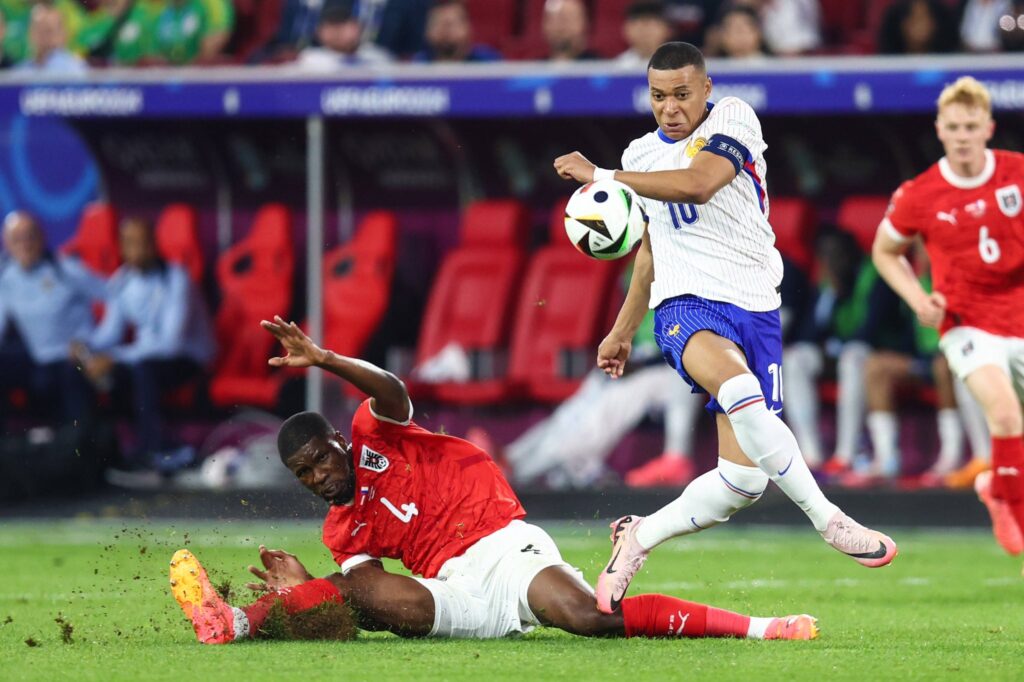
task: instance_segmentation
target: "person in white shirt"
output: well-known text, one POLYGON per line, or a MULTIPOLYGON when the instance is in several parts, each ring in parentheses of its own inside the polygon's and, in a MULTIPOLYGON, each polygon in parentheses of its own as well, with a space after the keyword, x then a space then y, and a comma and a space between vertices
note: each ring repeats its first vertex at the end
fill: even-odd
POLYGON ((627 8, 625 21, 623 25, 623 35, 629 47, 616 57, 616 65, 623 68, 643 68, 658 47, 672 38, 674 29, 668 17, 665 5, 658 0, 638 0, 627 8))
POLYGON ((31 12, 29 30, 30 56, 15 67, 15 72, 28 73, 37 73, 67 76, 83 76, 87 71, 87 66, 82 59, 67 49, 68 38, 61 14, 56 7, 40 3, 35 5, 31 12))
POLYGON ((367 66, 385 64, 391 62, 391 56, 385 49, 362 39, 363 30, 357 18, 347 4, 336 4, 327 6, 322 10, 316 30, 318 46, 305 48, 299 54, 296 63, 305 70, 328 71, 355 65, 367 66))
POLYGON ((665 359, 695 391, 711 393, 708 409, 715 412, 719 439, 719 466, 690 483, 679 498, 647 518, 630 515, 613 522, 613 556, 597 583, 598 606, 602 611, 615 612, 651 548, 672 537, 696 532, 721 523, 760 498, 770 478, 805 512, 826 543, 869 568, 887 565, 898 552, 892 539, 855 522, 824 496, 808 469, 793 434, 778 416, 782 409, 780 293, 782 262, 768 218, 763 137, 758 117, 748 104, 732 96, 710 104, 712 85, 701 51, 689 43, 671 42, 660 47, 649 62, 647 74, 657 129, 633 141, 622 155, 623 171, 598 168, 577 151, 558 157, 553 164, 560 177, 585 183, 609 177, 628 185, 642 198, 649 224, 636 257, 631 287, 613 328, 598 348, 597 365, 612 376, 620 376, 631 353, 631 340, 648 307, 655 309, 655 334, 665 359))

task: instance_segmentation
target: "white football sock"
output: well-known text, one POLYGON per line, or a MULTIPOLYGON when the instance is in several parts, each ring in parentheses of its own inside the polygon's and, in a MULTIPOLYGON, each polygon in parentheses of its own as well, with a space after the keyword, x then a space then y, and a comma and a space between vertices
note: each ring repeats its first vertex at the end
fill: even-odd
POLYGON ((861 435, 866 408, 866 388, 864 382, 864 368, 871 348, 863 342, 849 342, 843 346, 837 365, 838 394, 837 399, 837 423, 835 454, 839 460, 849 464, 857 450, 861 435))
POLYGON ((898 468, 897 460, 898 456, 898 421, 896 413, 885 411, 873 411, 867 415, 867 424, 874 451, 874 464, 878 472, 887 475, 898 468))
POLYGON ((726 381, 721 385, 717 398, 719 403, 726 412, 740 446, 746 456, 756 463, 808 516, 819 533, 826 529, 830 518, 838 511, 838 507, 827 500, 815 481, 802 456, 792 432, 777 416, 768 411, 757 379, 753 374, 743 373, 726 381))
POLYGON ((944 408, 937 411, 937 424, 940 441, 940 451, 934 467, 945 472, 951 472, 959 465, 963 452, 963 439, 964 431, 961 423, 959 411, 954 408, 944 408))
POLYGON ((823 456, 818 422, 819 406, 817 379, 822 370, 822 353, 814 343, 800 342, 784 350, 783 361, 783 384, 785 388, 785 406, 784 415, 794 434, 808 464, 816 466, 821 463, 823 456))
POLYGON ((636 530, 637 541, 645 548, 650 549, 672 537, 694 533, 725 522, 736 512, 754 503, 762 494, 768 482, 768 477, 758 468, 739 465, 719 458, 718 467, 691 481, 678 498, 645 519, 636 530))
POLYGON ((764 639, 767 628, 774 619, 770 617, 755 617, 751 616, 747 636, 748 639, 764 639))

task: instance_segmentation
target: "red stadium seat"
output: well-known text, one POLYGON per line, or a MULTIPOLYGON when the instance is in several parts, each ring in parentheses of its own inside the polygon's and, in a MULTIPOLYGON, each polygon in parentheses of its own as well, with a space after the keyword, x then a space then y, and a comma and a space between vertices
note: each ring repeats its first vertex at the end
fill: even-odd
POLYGON ((446 255, 431 289, 420 332, 416 361, 418 365, 435 356, 450 343, 458 344, 482 365, 490 365, 490 370, 477 372, 480 376, 465 382, 436 384, 432 386, 416 386, 412 392, 459 404, 483 404, 506 397, 509 388, 507 380, 496 369, 501 354, 507 346, 511 326, 510 320, 525 259, 524 246, 529 224, 527 209, 518 200, 479 200, 469 206, 462 215, 460 244, 446 255))
POLYGON ((816 218, 814 206, 803 198, 779 197, 770 201, 770 222, 776 237, 775 245, 783 255, 808 274, 812 271, 814 258, 814 239, 816 224, 816 218))
POLYGON ((324 340, 325 346, 342 355, 359 357, 383 318, 389 301, 397 251, 397 219, 394 213, 387 211, 376 211, 367 214, 361 221, 354 237, 347 243, 325 254, 323 264, 324 340))
POLYGON ((615 265, 586 257, 575 249, 564 232, 565 199, 555 204, 550 217, 550 244, 536 252, 531 258, 521 288, 510 352, 509 379, 521 387, 526 397, 555 404, 569 397, 578 387, 583 375, 591 366, 600 324, 604 323, 612 281, 619 270, 615 265))
POLYGON ((474 41, 496 48, 501 46, 515 33, 518 4, 517 0, 468 0, 467 7, 473 31, 474 41))
POLYGON ((60 249, 62 253, 79 258, 83 263, 96 272, 104 276, 110 276, 121 264, 117 230, 117 213, 113 206, 102 202, 94 202, 84 208, 77 231, 60 249))
POLYGON ((158 250, 163 258, 170 262, 180 265, 187 271, 191 280, 198 285, 202 283, 205 266, 205 261, 199 239, 196 210, 187 204, 171 204, 164 209, 158 218, 155 229, 158 250))
POLYGON ((261 319, 270 319, 275 315, 288 316, 292 302, 294 261, 292 245, 292 215, 289 209, 279 204, 269 204, 259 210, 248 235, 221 255, 217 264, 217 277, 223 299, 215 322, 220 353, 210 387, 210 396, 215 405, 226 407, 242 404, 269 408, 274 406, 282 379, 267 366, 275 341, 258 326, 261 319))
POLYGON ((233 51, 238 61, 243 63, 247 61, 251 55, 268 43, 278 31, 285 0, 235 0, 236 25, 232 42, 234 46, 233 51))
POLYGON ((870 254, 877 229, 886 211, 889 201, 886 196, 858 195, 846 197, 841 203, 837 217, 837 224, 839 228, 853 235, 865 253, 870 254))
POLYGON ((623 26, 625 22, 626 10, 636 0, 596 0, 592 14, 591 45, 598 53, 607 58, 614 58, 629 47, 623 35, 623 26))

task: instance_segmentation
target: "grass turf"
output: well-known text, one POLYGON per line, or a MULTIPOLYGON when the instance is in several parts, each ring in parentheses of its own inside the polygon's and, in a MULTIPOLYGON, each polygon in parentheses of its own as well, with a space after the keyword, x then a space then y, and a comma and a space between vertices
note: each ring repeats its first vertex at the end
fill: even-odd
MULTIPOLYGON (((333 570, 315 525, 282 523, 150 524, 78 521, 58 523, 0 521, 0 680, 55 680, 173 679, 182 681, 280 679, 330 680, 633 679, 799 680, 804 679, 1024 679, 1024 586, 1019 560, 1002 555, 987 532, 894 532, 902 553, 890 569, 867 570, 825 548, 810 529, 719 529, 661 547, 635 582, 631 593, 658 591, 755 615, 809 612, 820 618, 822 637, 814 642, 755 642, 731 640, 585 640, 552 630, 539 630, 519 640, 481 641, 403 640, 387 634, 365 634, 352 643, 249 642, 225 647, 200 647, 167 589, 167 563, 174 549, 188 545, 204 563, 215 583, 230 579, 240 593, 259 542, 296 552, 314 575, 333 570)), ((607 558, 607 530, 597 525, 547 525, 567 558, 592 580, 607 558)))

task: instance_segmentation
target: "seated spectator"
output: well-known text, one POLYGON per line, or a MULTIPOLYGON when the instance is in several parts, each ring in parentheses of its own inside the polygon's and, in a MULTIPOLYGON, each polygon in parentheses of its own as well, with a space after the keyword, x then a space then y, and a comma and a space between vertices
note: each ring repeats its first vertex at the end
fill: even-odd
POLYGON ((766 56, 766 50, 759 17, 756 11, 747 5, 734 5, 726 8, 716 29, 716 34, 714 42, 717 47, 715 55, 731 59, 758 59, 766 56))
POLYGON ((44 234, 34 218, 23 210, 8 214, 3 224, 3 244, 6 256, 0 263, 0 388, 6 392, 15 388, 25 390, 36 407, 55 422, 69 423, 87 418, 91 401, 89 389, 78 369, 72 364, 68 349, 72 341, 90 338, 94 328, 92 305, 104 299, 106 283, 74 259, 56 257, 46 249, 44 234), (19 337, 12 342, 2 343, 7 331, 19 337))
POLYGON ((700 47, 706 47, 705 38, 706 33, 719 15, 723 0, 666 0, 667 16, 673 28, 675 39, 685 41, 700 47))
POLYGON ((190 461, 194 453, 187 447, 176 447, 163 435, 160 399, 162 391, 182 385, 201 376, 214 355, 213 336, 205 305, 184 269, 159 259, 152 227, 147 221, 129 217, 121 224, 119 238, 124 264, 110 279, 107 306, 102 321, 87 344, 75 344, 71 352, 81 363, 86 376, 100 389, 112 389, 120 395, 129 393, 135 417, 136 443, 129 463, 137 468, 174 468, 190 461), (130 329, 133 338, 126 341, 130 329))
POLYGON ((207 19, 206 30, 201 42, 197 61, 202 62, 216 61, 222 56, 234 30, 235 22, 235 9, 233 0, 201 0, 207 19))
POLYGON ((672 25, 668 18, 665 5, 657 0, 638 0, 627 8, 625 22, 623 26, 623 35, 629 47, 615 59, 618 64, 626 68, 645 70, 652 55, 659 46, 672 39, 674 32, 672 25))
POLYGON ((958 43, 955 25, 951 12, 941 0, 900 0, 886 11, 879 31, 878 44, 879 52, 883 54, 915 54, 948 53, 956 50, 958 43))
MULTIPOLYGON (((285 0, 282 11, 278 30, 268 43, 253 53, 249 60, 253 63, 268 62, 274 63, 294 60, 300 51, 314 44, 321 12, 325 5, 325 0, 285 0)), ((346 6, 351 7, 350 1, 342 0, 346 6)))
MULTIPOLYGON (((405 58, 416 54, 425 48, 425 30, 428 12, 434 0, 360 0, 355 4, 360 22, 364 29, 363 39, 382 47, 390 54, 405 58)), ((330 2, 339 0, 326 0, 330 2)))
POLYGON ((1000 50, 1000 21, 1001 17, 1010 15, 1012 10, 1012 0, 966 0, 963 6, 962 15, 959 32, 962 46, 972 52, 996 52, 1000 50))
MULTIPOLYGON (((7 53, 6 51, 0 51, 0 69, 7 69, 13 66, 15 62, 7 53)), ((3 45, 6 36, 7 26, 6 18, 1 10, 0 13, 0 45, 3 45)))
POLYGON ((414 62, 485 62, 501 60, 501 54, 491 47, 473 43, 472 26, 464 0, 437 0, 428 13, 425 37, 426 47, 412 57, 414 62))
POLYGON ((157 18, 155 29, 153 58, 174 65, 190 64, 198 60, 203 54, 202 50, 211 32, 211 19, 207 11, 207 3, 203 0, 167 0, 166 6, 157 18))
POLYGON ((783 56, 802 54, 819 48, 822 44, 820 28, 820 12, 819 0, 758 0, 760 21, 767 50, 772 54, 783 56))
POLYGON ((88 71, 84 61, 67 48, 68 38, 61 12, 56 7, 44 4, 37 4, 31 9, 29 28, 29 56, 23 61, 16 65, 15 70, 22 73, 48 74, 66 76, 82 76, 88 71))
POLYGON ((546 0, 542 18, 542 30, 548 51, 546 59, 550 61, 569 61, 598 59, 600 57, 588 48, 588 37, 589 25, 586 7, 581 0, 546 0))
POLYGON ((157 22, 164 9, 162 3, 151 0, 103 0, 98 8, 89 15, 77 37, 78 48, 90 58, 118 65, 133 65, 153 55, 157 22))
POLYGON ((305 69, 321 71, 327 71, 350 65, 371 65, 388 63, 391 59, 387 52, 375 44, 362 41, 362 28, 348 6, 343 4, 329 5, 323 9, 316 31, 318 46, 305 48, 299 55, 296 63, 305 69))
POLYGON ((481 447, 489 445, 510 469, 510 480, 517 484, 541 483, 554 489, 585 488, 608 483, 609 472, 604 462, 616 445, 650 413, 664 414, 665 441, 663 455, 627 474, 627 483, 636 487, 685 485, 694 476, 690 455, 696 419, 706 401, 706 396, 691 393, 690 389, 664 361, 654 338, 653 311, 649 311, 635 337, 629 366, 621 378, 613 379, 597 368, 590 371, 577 391, 557 407, 551 415, 533 426, 506 446, 495 448, 488 434, 479 428, 470 428, 467 438, 481 447))

